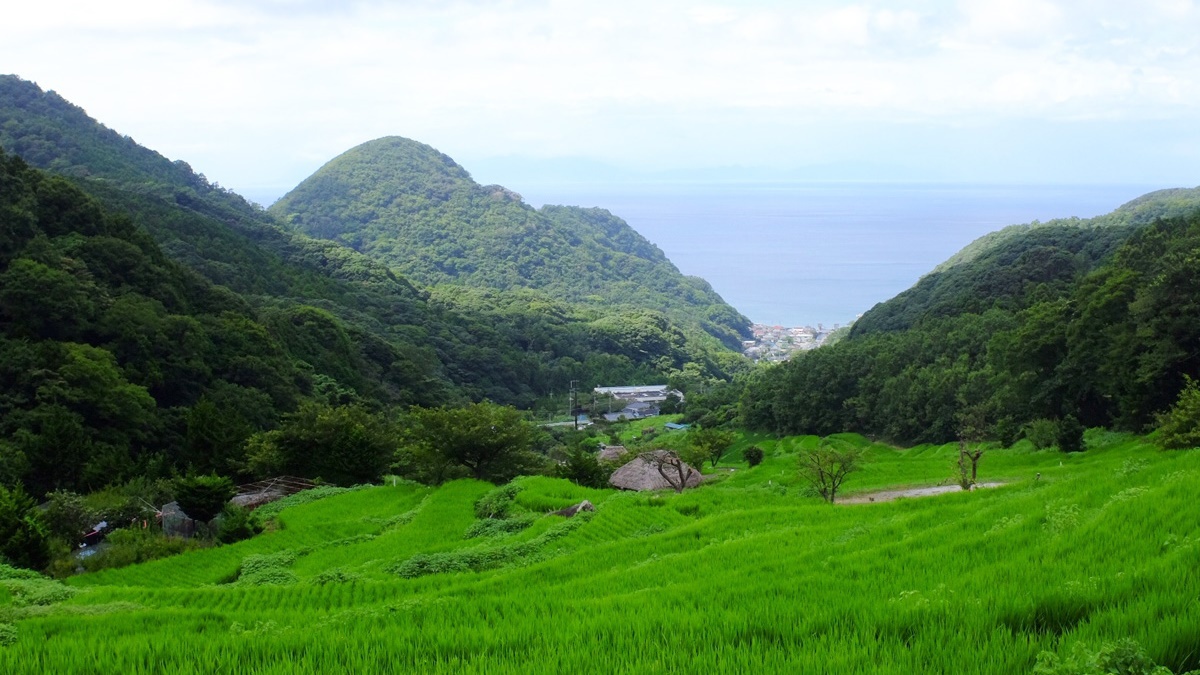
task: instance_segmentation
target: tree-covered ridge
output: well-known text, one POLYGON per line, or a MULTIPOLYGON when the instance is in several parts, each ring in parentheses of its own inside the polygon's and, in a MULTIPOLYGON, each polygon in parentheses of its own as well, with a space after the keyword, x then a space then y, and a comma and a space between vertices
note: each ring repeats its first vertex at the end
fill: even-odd
MULTIPOLYGON (((351 361, 318 352, 315 338, 285 339, 304 366, 336 381, 330 387, 382 405, 488 399, 527 407, 548 393, 565 391, 572 379, 584 386, 607 382, 663 380, 671 371, 657 371, 658 355, 638 353, 633 359, 597 353, 593 342, 575 340, 565 333, 553 343, 575 345, 567 351, 527 352, 509 337, 525 319, 515 318, 478 315, 474 303, 427 302, 427 293, 376 260, 335 242, 312 238, 279 225, 275 218, 235 194, 209 184, 182 162, 173 162, 109 130, 60 97, 12 76, 0 79, 0 146, 35 148, 38 167, 72 166, 72 180, 113 212, 127 214, 135 225, 149 233, 169 257, 241 296, 266 325, 313 331, 318 316, 337 331, 317 331, 315 335, 346 335, 361 357, 351 361)), ((724 377, 727 368, 745 368, 711 336, 689 326, 689 338, 704 355, 702 372, 708 377, 724 377)), ((343 342, 335 339, 329 346, 336 351, 343 342)), ((454 181, 466 175, 450 169, 454 181)), ((449 168, 444 158, 432 163, 449 168)))
POLYGON ((228 450, 188 436, 202 422, 190 413, 207 404, 214 413, 203 425, 213 435, 231 443, 257 426, 270 424, 278 410, 287 410, 314 386, 312 373, 300 372, 276 337, 253 317, 243 299, 165 258, 153 241, 127 218, 112 215, 65 180, 30 169, 20 159, 0 154, 0 346, 3 389, 0 393, 0 461, 4 483, 23 482, 37 494, 53 488, 97 487, 146 471, 151 464, 219 468, 228 450))
POLYGON ((1162 190, 1144 195, 1107 214, 1088 219, 1072 218, 1010 226, 977 239, 896 297, 875 306, 854 324, 854 335, 911 328, 923 321, 970 312, 977 313, 993 305, 1016 311, 1029 299, 1032 288, 1042 286, 1041 292, 1057 293, 1074 283, 1079 276, 1096 268, 1137 229, 1157 219, 1175 217, 1195 211, 1200 205, 1200 188, 1162 190))
POLYGON ((722 301, 704 281, 682 276, 660 250, 606 210, 551 206, 538 211, 523 202, 518 195, 499 186, 480 186, 450 158, 424 144, 398 137, 387 137, 360 145, 336 157, 269 209, 302 232, 342 243, 374 256, 424 284, 453 284, 500 289, 535 288, 566 300, 609 306, 626 306, 664 310, 677 321, 697 324, 732 347, 748 329, 748 321, 722 301))
MULTIPOLYGON (((745 390, 741 410, 748 425, 780 432, 853 430, 903 442, 947 441, 959 436, 970 417, 981 421, 987 435, 1009 442, 1040 421, 1142 430, 1176 401, 1188 378, 1200 376, 1200 257, 1200 207, 1198 203, 1185 215, 1161 219, 1140 227, 1038 227, 946 272, 988 265, 993 276, 961 277, 957 297, 965 302, 950 311, 884 315, 908 319, 903 325, 855 331, 850 338, 761 373, 745 390), (1054 265, 1022 265, 1031 250, 1054 265), (990 290, 985 281, 999 276, 1011 282, 990 290), (1064 245, 1047 247, 1047 235, 1063 237, 1064 245), (1110 248, 1114 251, 1103 258, 1095 253, 1110 248)), ((1168 200, 1167 214, 1185 212, 1184 199, 1196 200, 1197 190, 1159 193, 1138 202, 1140 208, 1156 209, 1168 200)), ((911 293, 928 290, 919 284, 911 293)))

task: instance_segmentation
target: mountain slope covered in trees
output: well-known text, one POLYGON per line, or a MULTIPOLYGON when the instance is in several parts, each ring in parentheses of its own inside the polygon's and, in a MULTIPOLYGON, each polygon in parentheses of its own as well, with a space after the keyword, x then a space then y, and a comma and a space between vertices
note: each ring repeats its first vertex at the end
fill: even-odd
POLYGON ((354 407, 382 417, 401 407, 455 405, 482 400, 530 408, 574 382, 583 389, 597 384, 719 378, 746 367, 742 357, 696 329, 686 331, 661 311, 558 301, 535 289, 496 290, 450 286, 422 289, 380 262, 335 242, 315 239, 282 226, 269 213, 92 120, 83 110, 19 77, 0 76, 0 370, 0 484, 22 486, 37 497, 52 489, 90 490, 138 476, 163 476, 175 471, 213 471, 244 478, 256 473, 247 463, 246 442, 313 406, 354 407))
POLYGON ((549 205, 538 211, 522 201, 520 196, 498 185, 480 186, 454 160, 424 144, 398 137, 386 137, 362 144, 333 159, 272 206, 270 211, 301 231, 316 237, 338 241, 383 261, 423 284, 452 284, 495 289, 532 288, 556 299, 592 305, 661 310, 676 323, 696 325, 734 349, 748 330, 748 321, 724 302, 703 279, 683 276, 660 250, 606 210, 549 205))
POLYGON ((1039 419, 1055 425, 1115 426, 1142 431, 1176 400, 1188 377, 1200 377, 1200 306, 1195 302, 1200 276, 1200 189, 1153 192, 1101 218, 1011 227, 977 241, 906 292, 866 313, 845 341, 802 356, 785 365, 759 373, 741 397, 742 419, 751 426, 783 433, 854 430, 901 442, 944 442, 962 435, 982 435, 1010 442, 1039 419))
MULTIPOLYGON (((276 326, 306 326, 314 308, 326 313, 363 356, 358 375, 345 363, 326 369, 331 359, 319 340, 286 340, 289 345, 306 344, 297 356, 323 375, 337 380, 336 387, 386 404, 483 399, 528 406, 550 393, 565 391, 573 379, 584 385, 622 381, 665 380, 674 373, 694 373, 703 378, 723 377, 744 367, 740 356, 697 328, 682 334, 676 321, 660 313, 635 312, 615 307, 582 306, 527 295, 522 302, 506 301, 507 311, 500 317, 465 295, 441 294, 437 302, 385 264, 334 242, 311 238, 279 225, 275 218, 236 195, 209 182, 183 162, 173 162, 94 121, 81 108, 14 76, 0 76, 0 144, 38 167, 62 173, 115 212, 124 213, 154 237, 168 256, 242 296, 259 312, 277 314, 276 326), (538 350, 525 349, 511 339, 517 326, 539 325, 538 350), (362 391, 362 380, 380 380, 393 371, 405 373, 403 385, 381 383, 371 391, 362 391), (549 322, 542 310, 547 302, 560 308, 549 322), (616 343, 623 353, 608 351, 616 343), (631 314, 632 322, 616 318, 631 314)), ((708 313, 717 321, 739 316, 723 302, 708 313)))

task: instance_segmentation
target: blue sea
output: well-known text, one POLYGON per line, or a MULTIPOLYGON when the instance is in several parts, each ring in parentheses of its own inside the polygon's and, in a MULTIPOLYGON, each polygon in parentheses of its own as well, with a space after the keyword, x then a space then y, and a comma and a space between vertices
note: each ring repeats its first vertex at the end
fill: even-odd
POLYGON ((1164 186, 1101 185, 995 185, 854 183, 702 184, 658 183, 652 184, 525 186, 520 191, 531 205, 562 204, 603 207, 626 220, 636 230, 660 248, 683 273, 705 278, 724 299, 755 322, 787 326, 847 324, 876 304, 894 296, 976 238, 1007 225, 1074 216, 1085 218, 1107 213, 1135 197, 1164 186))

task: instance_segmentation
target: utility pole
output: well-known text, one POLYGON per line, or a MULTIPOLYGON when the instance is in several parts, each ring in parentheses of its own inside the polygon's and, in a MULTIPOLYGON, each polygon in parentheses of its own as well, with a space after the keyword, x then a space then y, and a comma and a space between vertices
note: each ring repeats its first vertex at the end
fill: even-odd
POLYGON ((574 429, 578 431, 578 416, 579 410, 577 406, 577 391, 576 393, 577 380, 570 380, 570 397, 571 415, 573 416, 574 424, 574 429))

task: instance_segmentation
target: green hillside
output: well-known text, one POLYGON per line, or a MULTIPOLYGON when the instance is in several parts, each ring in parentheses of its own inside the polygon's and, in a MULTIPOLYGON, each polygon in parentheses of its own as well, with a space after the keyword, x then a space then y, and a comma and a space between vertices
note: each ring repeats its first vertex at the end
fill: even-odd
POLYGON ((1112 427, 1143 432, 1176 401, 1188 378, 1200 378, 1200 310, 1195 301, 1200 270, 1195 251, 1200 250, 1200 189, 1161 191, 1144 196, 1106 216, 1087 221, 1063 221, 1010 228, 981 239, 902 294, 863 315, 847 339, 762 372, 744 390, 740 411, 748 427, 785 433, 856 431, 903 443, 950 441, 964 434, 1013 442, 1037 423, 1112 427))
POLYGON ((855 322, 852 334, 859 336, 870 333, 911 328, 922 321, 965 313, 977 313, 996 305, 1009 309, 1020 309, 1032 288, 1057 293, 1106 260, 1121 243, 1140 227, 1159 219, 1185 216, 1200 209, 1200 188, 1161 190, 1141 196, 1108 214, 1088 219, 1070 218, 1010 226, 979 238, 938 266, 909 289, 877 305, 855 322))
MULTIPOLYGON (((984 455, 981 479, 1005 482, 1002 487, 924 498, 833 507, 806 493, 795 477, 796 453, 817 443, 811 436, 765 441, 766 461, 680 495, 587 490, 553 478, 520 478, 513 508, 527 529, 466 538, 478 522, 472 505, 493 486, 466 480, 431 488, 406 483, 345 491, 280 510, 276 528, 251 540, 122 569, 74 577, 68 583, 0 577, 0 668, 5 672, 427 672, 432 673, 707 672, 1019 673, 1102 672, 1050 668, 1054 658, 1076 662, 1100 654, 1126 654, 1126 673, 1152 661, 1178 673, 1200 667, 1200 579, 1194 572, 1200 547, 1192 505, 1200 458, 1195 451, 1163 453, 1130 436, 1089 434, 1089 453, 1033 452, 1027 443, 984 455), (587 498, 597 505, 596 512, 568 520, 542 513, 587 498)), ((868 452, 868 468, 846 482, 848 495, 893 486, 943 483, 956 447, 927 445, 902 451, 842 435, 868 452)))
MULTIPOLYGON (((547 294, 525 293, 502 300, 506 310, 501 315, 462 294, 440 293, 437 303, 386 264, 331 241, 312 238, 280 225, 273 216, 194 173, 185 162, 173 162, 96 122, 82 109, 15 76, 0 76, 0 145, 32 165, 64 175, 114 213, 124 214, 153 237, 168 257, 241 296, 272 333, 314 330, 312 318, 320 315, 333 333, 347 336, 352 354, 329 353, 312 335, 276 335, 277 339, 296 351, 292 355, 338 389, 381 405, 449 402, 486 399, 530 408, 551 393, 566 391, 572 380, 587 388, 601 383, 661 381, 684 372, 703 378, 727 378, 748 364, 714 336, 736 344, 736 327, 745 320, 718 299, 680 320, 656 311, 650 319, 625 322, 621 316, 644 317, 646 310, 632 311, 626 306, 565 304, 547 294), (529 350, 512 338, 531 325, 538 325, 537 350, 529 350), (622 353, 612 352, 614 323, 624 335, 615 341, 622 353), (562 308, 547 322, 544 306, 562 308)), ((716 298, 702 281, 680 277, 680 286, 667 286, 672 296, 716 298)), ((632 235, 661 258, 662 254, 622 224, 606 234, 599 228, 589 237, 622 243, 632 235)), ((436 175, 437 166, 424 167, 436 175)))
POLYGON ((333 159, 269 208, 271 212, 301 232, 344 244, 384 262, 425 285, 452 284, 496 289, 533 288, 557 299, 600 306, 661 310, 678 323, 698 326, 736 350, 749 322, 725 303, 704 280, 683 276, 658 248, 639 235, 623 221, 604 210, 556 206, 536 210, 523 202, 520 196, 498 185, 480 186, 449 157, 424 144, 398 137, 387 137, 362 144, 333 159))

